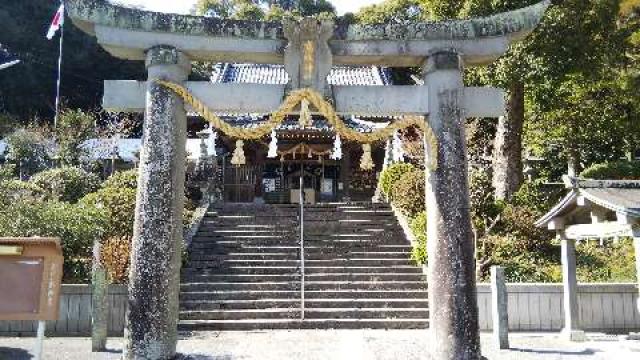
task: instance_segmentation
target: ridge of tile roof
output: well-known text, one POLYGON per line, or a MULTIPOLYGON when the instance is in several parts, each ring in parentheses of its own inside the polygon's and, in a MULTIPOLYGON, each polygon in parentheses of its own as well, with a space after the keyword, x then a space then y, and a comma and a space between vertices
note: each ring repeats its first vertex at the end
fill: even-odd
MULTIPOLYGON (((215 65, 211 77, 211 81, 215 83, 248 83, 274 85, 284 85, 288 83, 289 77, 285 69, 284 65, 274 64, 254 64, 246 63, 238 64, 220 63, 215 65)), ((329 84, 339 86, 383 86, 392 85, 392 82, 389 69, 384 67, 372 66, 334 66, 327 78, 329 84)))

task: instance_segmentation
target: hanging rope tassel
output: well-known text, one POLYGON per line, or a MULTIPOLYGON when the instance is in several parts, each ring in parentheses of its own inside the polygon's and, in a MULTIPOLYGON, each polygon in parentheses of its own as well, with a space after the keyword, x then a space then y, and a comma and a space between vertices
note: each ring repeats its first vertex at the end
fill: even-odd
POLYGON ((375 165, 372 158, 371 148, 371 144, 363 144, 362 146, 363 150, 363 154, 361 159, 360 166, 361 169, 366 171, 370 171, 374 169, 375 165))
POLYGON ((301 106, 299 124, 300 128, 304 129, 305 128, 312 127, 313 124, 312 117, 309 107, 309 102, 306 98, 301 100, 301 106))
POLYGON ((237 140, 236 143, 236 147, 234 151, 233 156, 231 160, 231 164, 237 166, 244 165, 246 164, 246 160, 243 147, 245 143, 241 140, 237 140))
POLYGON ((270 158, 277 158, 278 154, 278 149, 277 138, 275 130, 272 130, 271 135, 271 141, 270 143, 267 157, 270 158))
POLYGON ((336 137, 334 143, 334 147, 332 152, 330 158, 334 160, 340 160, 342 157, 342 147, 341 149, 342 144, 341 139, 339 134, 336 134, 336 137))

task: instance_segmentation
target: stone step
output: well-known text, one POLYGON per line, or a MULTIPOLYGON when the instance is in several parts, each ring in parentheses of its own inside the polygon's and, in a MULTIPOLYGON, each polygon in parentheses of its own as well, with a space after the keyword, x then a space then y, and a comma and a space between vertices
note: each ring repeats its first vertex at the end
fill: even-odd
MULTIPOLYGON (((229 266, 212 263, 201 263, 195 264, 191 263, 185 269, 187 273, 192 272, 204 271, 208 270, 209 273, 230 274, 296 274, 300 271, 298 266, 229 266)), ((397 271, 399 272, 421 274, 421 269, 411 265, 390 265, 388 266, 305 266, 305 274, 312 274, 350 273, 384 273, 397 271)))
MULTIPOLYGON (((285 266, 296 267, 300 266, 301 261, 296 259, 253 259, 225 258, 203 259, 192 257, 189 261, 189 267, 197 268, 210 267, 217 267, 254 266, 273 266, 280 267, 285 266)), ((356 259, 335 258, 331 259, 305 259, 305 267, 338 267, 342 266, 355 267, 372 266, 370 267, 381 266, 411 266, 410 259, 356 259)))
POLYGON ((304 321, 291 319, 241 320, 200 320, 180 321, 178 327, 179 331, 198 331, 217 330, 240 331, 259 330, 282 329, 424 329, 428 328, 428 319, 424 318, 420 319, 395 319, 391 320, 387 319, 308 319, 304 321))
MULTIPOLYGON (((340 246, 336 243, 334 247, 321 246, 305 244, 305 254, 341 254, 353 252, 390 252, 401 251, 410 253, 412 248, 409 244, 403 244, 375 244, 370 246, 366 246, 362 244, 340 246)), ((299 244, 288 244, 284 245, 280 244, 268 245, 257 245, 237 243, 224 245, 213 242, 204 242, 194 241, 191 245, 192 250, 197 251, 204 250, 215 251, 232 251, 265 252, 273 252, 298 251, 300 248, 299 244)))
MULTIPOLYGON (((398 308, 394 309, 384 308, 370 308, 366 309, 352 308, 307 308, 304 312, 306 319, 401 319, 429 318, 429 311, 425 308, 398 308)), ((302 310, 294 308, 276 308, 274 309, 261 309, 227 310, 189 311, 181 311, 179 315, 180 320, 238 320, 261 319, 300 319, 302 310)))
MULTIPOLYGON (((292 274, 226 274, 212 273, 197 271, 185 271, 182 276, 182 282, 188 283, 191 282, 228 282, 232 283, 243 282, 272 282, 293 281, 300 280, 300 273, 292 274)), ((395 273, 347 273, 315 274, 305 274, 305 281, 409 281, 426 281, 426 277, 422 274, 393 272, 395 273)))
MULTIPOLYGON (((285 299, 261 299, 239 300, 180 300, 180 307, 181 311, 236 309, 257 309, 280 308, 298 308, 300 305, 300 299, 285 299)), ((425 308, 429 305, 427 299, 418 299, 414 298, 402 299, 398 298, 390 299, 369 299, 353 298, 341 299, 334 298, 330 299, 308 299, 304 301, 307 308, 425 308)))
MULTIPOLYGON (((305 281, 305 290, 320 290, 324 291, 353 289, 364 290, 427 290, 426 282, 417 280, 419 281, 305 281)), ((299 279, 290 281, 278 282, 196 282, 182 283, 180 289, 186 292, 230 290, 269 290, 273 291, 280 290, 290 290, 299 291, 300 287, 299 279)))
MULTIPOLYGON (((248 300, 271 299, 300 299, 301 294, 299 290, 217 290, 213 291, 180 291, 180 299, 184 301, 195 300, 248 300)), ((427 299, 427 294, 426 290, 373 290, 348 289, 344 290, 305 290, 305 299, 309 300, 316 299, 394 299, 398 298, 415 299, 427 299)))
MULTIPOLYGON (((200 252, 190 255, 189 259, 192 261, 199 261, 244 260, 297 260, 300 258, 298 249, 292 249, 291 251, 285 252, 270 252, 266 253, 244 252, 225 252, 221 250, 213 252, 200 252)), ((344 261, 352 259, 357 261, 368 260, 410 260, 410 252, 352 252, 340 254, 325 253, 312 253, 310 254, 305 252, 305 261, 322 261, 334 259, 338 261, 344 261)))

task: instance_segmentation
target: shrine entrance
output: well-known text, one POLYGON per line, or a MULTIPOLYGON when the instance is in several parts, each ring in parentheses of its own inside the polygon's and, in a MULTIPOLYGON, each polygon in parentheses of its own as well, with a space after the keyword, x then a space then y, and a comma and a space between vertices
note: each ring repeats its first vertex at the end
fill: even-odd
POLYGON ((487 65, 505 53, 511 43, 525 37, 536 27, 550 4, 549 0, 518 10, 484 18, 435 23, 351 25, 309 18, 281 23, 235 21, 148 12, 123 8, 103 1, 87 0, 66 0, 68 15, 79 28, 96 37, 101 46, 113 55, 124 59, 146 61, 149 81, 106 81, 103 105, 106 110, 145 112, 144 141, 141 158, 129 285, 129 301, 124 359, 164 359, 173 357, 176 351, 181 254, 187 107, 201 115, 222 133, 237 140, 231 161, 233 165, 245 165, 244 141, 264 139, 291 114, 299 115, 301 128, 309 127, 314 116, 321 115, 329 122, 336 137, 362 145, 361 169, 368 171, 374 166, 371 154, 372 144, 388 139, 397 130, 414 125, 424 131, 426 142, 426 205, 427 211, 429 307, 438 311, 430 311, 431 357, 436 360, 462 359, 477 360, 481 359, 475 279, 475 255, 469 210, 466 143, 464 125, 466 117, 498 117, 504 115, 504 92, 498 89, 464 87, 463 67, 487 65), (284 65, 288 78, 280 84, 231 84, 187 81, 192 61, 245 62, 284 65), (422 67, 423 73, 418 86, 340 86, 329 83, 328 75, 334 66, 365 66, 422 67), (382 115, 396 117, 385 127, 364 135, 349 127, 345 119, 352 114, 376 117, 382 115), (250 128, 239 128, 219 118, 224 113, 270 114, 267 120, 250 128))

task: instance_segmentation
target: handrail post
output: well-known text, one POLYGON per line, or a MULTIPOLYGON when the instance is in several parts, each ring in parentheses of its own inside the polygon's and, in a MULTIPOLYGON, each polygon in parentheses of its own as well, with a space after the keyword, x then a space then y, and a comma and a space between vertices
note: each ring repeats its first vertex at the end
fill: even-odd
POLYGON ((301 301, 300 305, 301 311, 301 320, 304 320, 305 312, 305 266, 304 243, 304 188, 303 171, 303 167, 301 166, 299 198, 300 206, 300 253, 301 267, 300 265, 301 273, 301 301))

